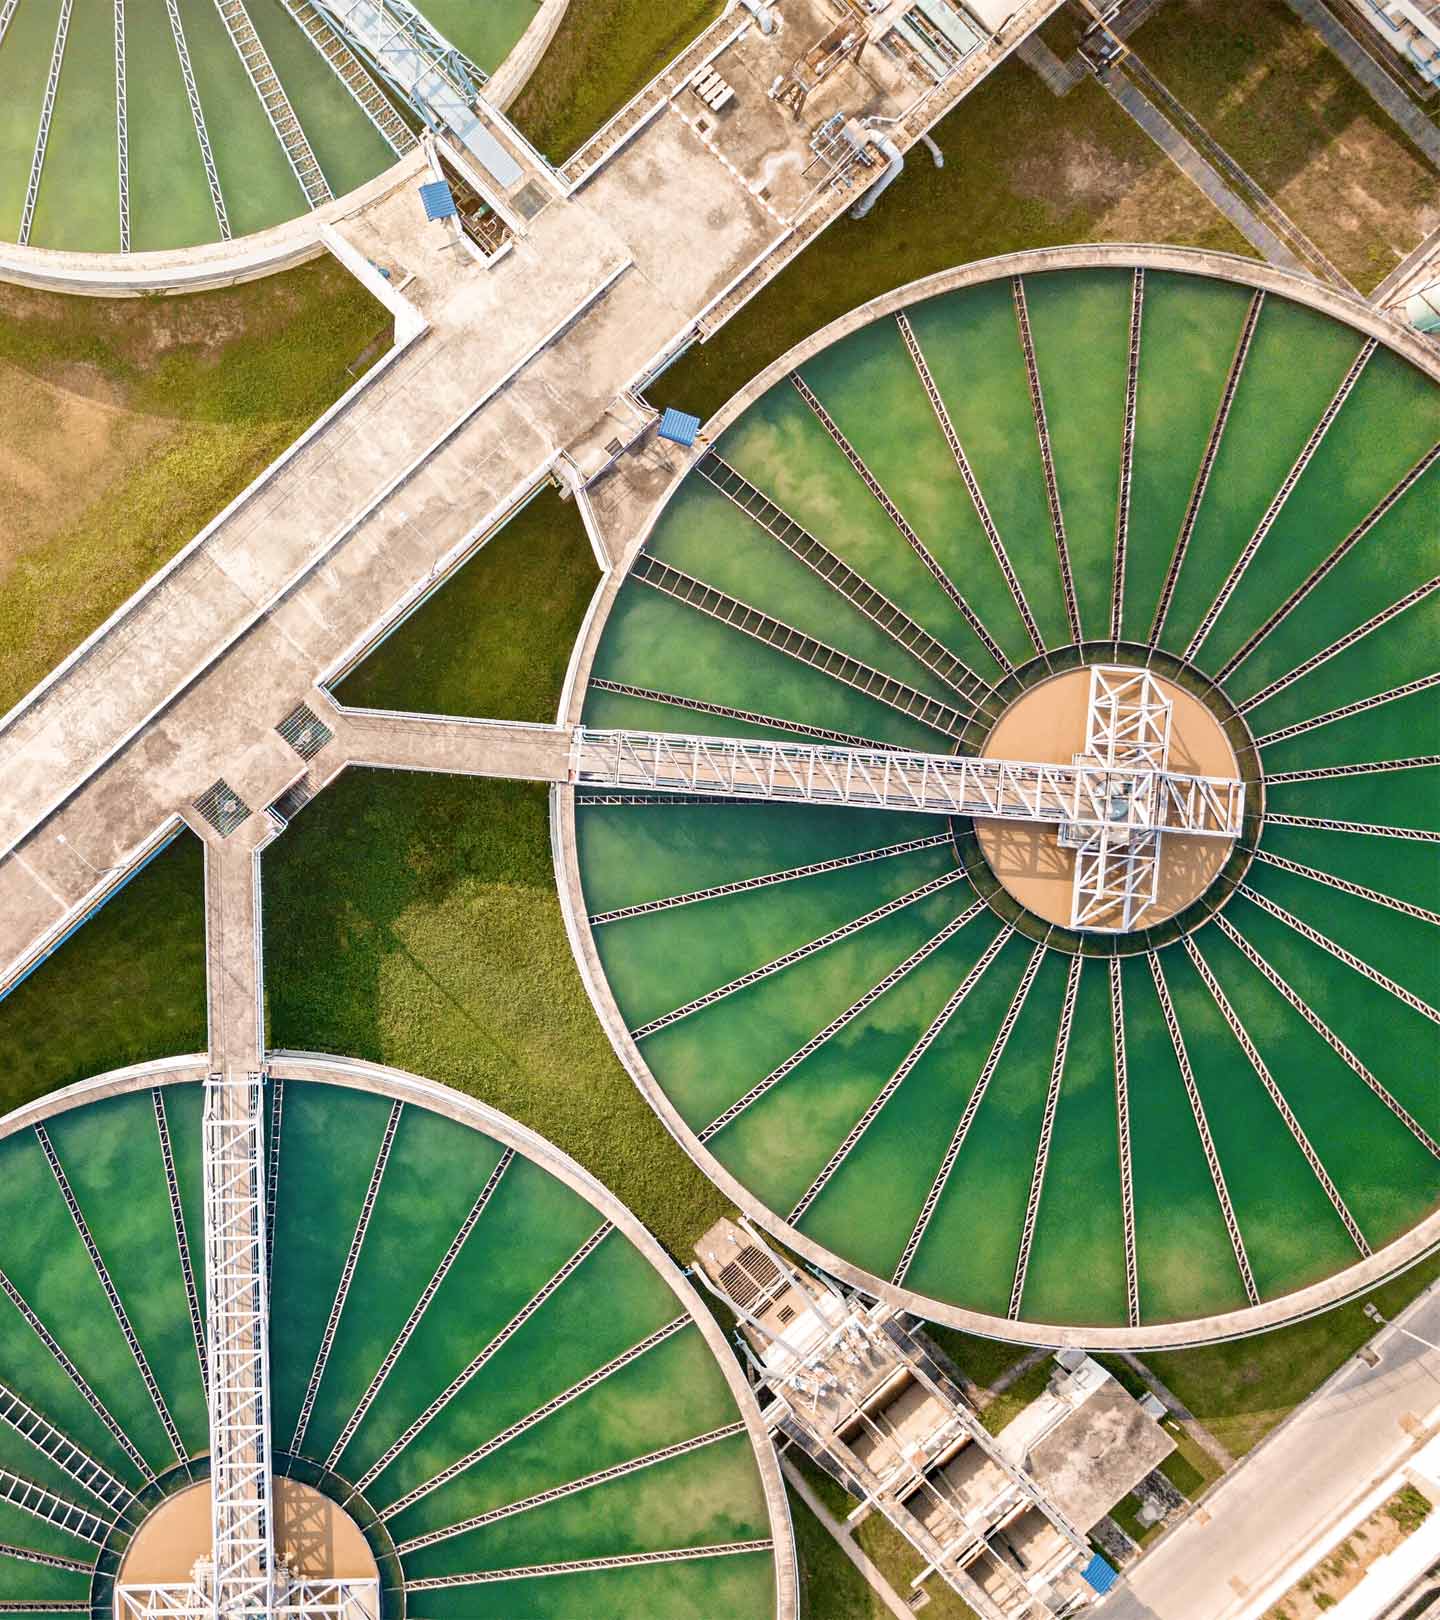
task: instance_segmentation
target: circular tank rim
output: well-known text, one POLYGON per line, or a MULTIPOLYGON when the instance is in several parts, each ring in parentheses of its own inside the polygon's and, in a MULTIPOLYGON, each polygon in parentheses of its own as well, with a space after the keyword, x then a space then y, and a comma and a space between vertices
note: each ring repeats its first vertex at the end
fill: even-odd
MULTIPOLYGON (((753 1196, 694 1135, 650 1071, 614 1000, 589 926, 580 883, 573 787, 552 787, 552 846, 559 899, 576 963, 597 1016, 623 1065, 676 1142, 736 1207, 777 1241, 842 1281, 903 1310, 959 1331, 1013 1343, 1099 1350, 1163 1350, 1219 1343, 1294 1323, 1327 1311, 1391 1279, 1440 1249, 1440 1207, 1378 1251, 1305 1288, 1256 1305, 1208 1316, 1129 1327, 1078 1326, 1002 1318, 932 1298, 864 1271, 801 1233, 753 1196)), ((777 382, 825 348, 871 322, 929 298, 1016 275, 1089 268, 1165 270, 1213 278, 1278 294, 1357 328, 1394 351, 1440 384, 1440 353, 1412 332, 1362 301, 1309 277, 1230 253, 1150 244, 1115 243, 1066 246, 1013 252, 934 273, 871 299, 815 331, 758 373, 706 422, 702 439, 712 441, 777 382)), ((568 669, 559 721, 578 725, 598 645, 619 588, 684 479, 706 450, 703 443, 686 453, 597 588, 568 669)))
MULTIPOLYGON (((746 1427, 765 1496, 773 1543, 776 1620, 798 1620, 798 1571, 788 1499, 778 1459, 752 1388, 714 1315, 684 1273, 648 1228, 597 1178, 543 1136, 492 1107, 440 1083, 398 1068, 337 1055, 277 1049, 266 1052, 266 1073, 277 1079, 323 1082, 412 1103, 484 1133, 526 1157, 588 1202, 631 1242, 654 1267, 701 1332, 726 1379, 746 1427)), ((0 1116, 0 1141, 86 1103, 146 1090, 154 1086, 204 1080, 210 1071, 206 1055, 188 1053, 101 1073, 49 1093, 0 1116)))
MULTIPOLYGON (((43 290, 98 297, 123 297, 157 293, 174 295, 235 285, 292 268, 327 250, 322 231, 371 203, 428 166, 422 149, 392 161, 369 180, 316 209, 302 212, 257 232, 187 247, 128 253, 52 249, 0 240, 0 280, 43 290)), ((568 8, 569 0, 542 0, 538 10, 485 85, 487 102, 501 112, 516 99, 553 39, 568 8)))

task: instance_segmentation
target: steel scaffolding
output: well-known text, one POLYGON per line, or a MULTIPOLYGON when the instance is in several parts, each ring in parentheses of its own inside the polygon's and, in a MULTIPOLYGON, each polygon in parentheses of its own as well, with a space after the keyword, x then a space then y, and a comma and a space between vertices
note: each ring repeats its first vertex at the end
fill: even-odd
POLYGON ((1172 831, 1231 840, 1240 834, 1245 802, 1244 784, 1236 780, 1117 765, 1031 763, 960 756, 588 728, 575 731, 571 779, 576 785, 789 801, 804 801, 1019 821, 1065 823, 1075 827, 1138 833, 1172 831))
POLYGON ((212 1539, 211 1558, 198 1562, 190 1582, 121 1586, 115 1594, 116 1620, 276 1620, 291 1616, 314 1620, 371 1620, 379 1612, 377 1581, 293 1579, 277 1557, 274 1539, 269 1395, 265 1119, 264 1073, 250 1072, 240 1076, 213 1072, 206 1081, 204 1121, 204 1200, 212 1539))

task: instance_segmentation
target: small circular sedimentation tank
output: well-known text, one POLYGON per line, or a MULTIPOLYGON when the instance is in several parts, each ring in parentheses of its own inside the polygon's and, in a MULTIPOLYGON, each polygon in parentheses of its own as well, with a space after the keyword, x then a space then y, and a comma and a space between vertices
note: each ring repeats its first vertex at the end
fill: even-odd
MULTIPOLYGON (((267 109, 214 0, 25 0, 0 11, 0 242, 96 254, 174 250, 250 235, 303 214, 309 206, 300 176, 276 128, 287 126, 282 104, 273 97, 267 109)), ((379 81, 307 0, 241 0, 227 8, 248 51, 257 40, 333 196, 349 193, 397 162, 395 113, 379 81)), ((430 0, 422 9, 430 24, 486 73, 493 73, 539 12, 540 0, 430 0)))
POLYGON ((1100 249, 981 265, 880 301, 796 350, 720 416, 724 431, 669 498, 590 646, 583 720, 591 726, 1070 763, 1086 746, 1087 691, 1095 668, 1150 678, 1170 712, 1170 768, 1245 784, 1245 823, 1233 840, 1163 837, 1155 895, 1107 932, 1074 927, 1075 853, 1059 827, 843 807, 574 792, 572 858, 588 914, 577 935, 601 1014, 645 1092, 695 1158, 768 1228, 837 1273, 957 1326, 1031 1340, 1150 1344, 1224 1337, 1325 1307, 1433 1248, 1437 1192, 1437 763, 1440 753, 1436 367, 1370 312, 1295 280, 1207 256, 1100 249))
MULTIPOLYGON (((534 1134, 448 1090, 393 1070, 308 1056, 274 1063, 267 1089, 271 1419, 276 1551, 293 1576, 379 1579, 376 1620, 636 1614, 687 1620, 793 1616, 794 1567, 782 1489, 759 1411, 716 1323, 645 1229, 580 1168, 534 1134)), ((0 1600, 3 1611, 112 1613, 115 1583, 183 1582, 210 1550, 202 1156, 203 1086, 171 1062, 99 1078, 10 1115, 0 1128, 0 1600)))

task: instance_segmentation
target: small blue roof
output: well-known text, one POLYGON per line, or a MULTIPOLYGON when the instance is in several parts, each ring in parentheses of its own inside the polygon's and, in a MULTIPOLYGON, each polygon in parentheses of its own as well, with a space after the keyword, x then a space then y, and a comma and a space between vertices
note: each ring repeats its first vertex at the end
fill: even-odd
POLYGON ((666 408, 661 418, 658 430, 660 437, 670 440, 686 447, 693 446, 701 424, 699 417, 681 412, 673 408, 666 408))
POLYGON ((1116 1585, 1119 1579, 1117 1571, 1100 1554, 1095 1554, 1082 1572, 1083 1577, 1097 1593, 1106 1593, 1116 1585))
POLYGON ((455 217, 459 212, 448 182, 441 180, 437 180, 420 185, 419 192, 424 206, 427 219, 432 221, 455 217))

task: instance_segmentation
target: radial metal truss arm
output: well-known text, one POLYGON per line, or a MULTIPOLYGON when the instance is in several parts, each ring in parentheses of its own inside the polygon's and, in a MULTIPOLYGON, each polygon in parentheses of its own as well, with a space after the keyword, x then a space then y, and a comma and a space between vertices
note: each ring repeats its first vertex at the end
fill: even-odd
POLYGON ((1081 829, 1125 830, 1134 833, 1170 831, 1234 839, 1240 833, 1244 809, 1244 785, 1238 781, 1100 764, 1064 765, 790 743, 581 728, 574 733, 571 780, 578 785, 784 801, 805 801, 1020 821, 1065 823, 1081 829))

